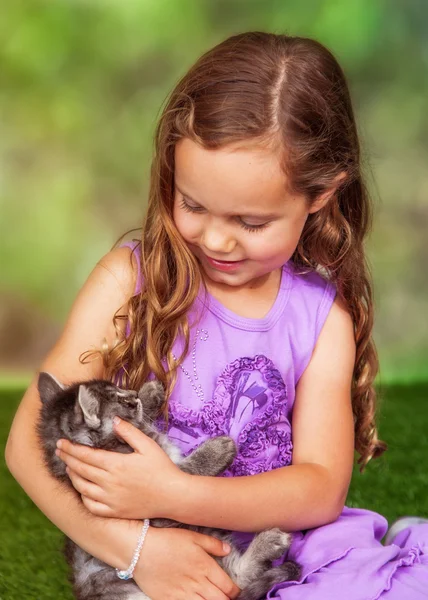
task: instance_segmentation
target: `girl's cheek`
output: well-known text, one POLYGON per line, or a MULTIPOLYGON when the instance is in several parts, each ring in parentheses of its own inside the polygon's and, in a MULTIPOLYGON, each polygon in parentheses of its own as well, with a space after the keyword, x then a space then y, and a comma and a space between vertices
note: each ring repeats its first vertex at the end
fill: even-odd
POLYGON ((193 215, 188 213, 183 214, 177 211, 174 215, 174 221, 177 228, 179 232, 184 239, 188 241, 193 241, 199 238, 203 229, 201 216, 197 215, 193 215))
POLYGON ((257 233, 249 234, 254 236, 247 239, 247 243, 249 254, 264 256, 268 256, 275 255, 283 245, 280 241, 281 237, 274 232, 270 232, 266 231, 261 235, 257 233))
POLYGON ((285 236, 284 232, 276 232, 272 230, 270 233, 266 231, 262 238, 262 236, 258 237, 258 234, 254 234, 254 238, 247 240, 246 249, 247 249, 246 256, 253 260, 264 261, 268 261, 276 264, 279 261, 286 260, 283 258, 294 251, 293 243, 285 236))

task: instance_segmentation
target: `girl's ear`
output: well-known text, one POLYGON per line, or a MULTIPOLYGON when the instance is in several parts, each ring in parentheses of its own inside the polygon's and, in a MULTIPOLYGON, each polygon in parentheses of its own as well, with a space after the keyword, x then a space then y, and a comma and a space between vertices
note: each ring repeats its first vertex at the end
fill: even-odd
POLYGON ((79 386, 78 399, 78 403, 83 413, 83 416, 86 423, 91 429, 98 429, 101 423, 98 416, 99 410, 99 401, 87 387, 84 383, 79 386))
POLYGON ((38 380, 38 391, 42 402, 45 403, 49 401, 55 397, 58 393, 66 389, 57 379, 50 374, 46 372, 40 372, 38 380))
POLYGON ((334 184, 324 192, 318 196, 318 198, 314 201, 309 210, 309 214, 315 213, 322 209, 334 195, 341 184, 347 177, 347 172, 343 171, 338 175, 334 178, 334 184))

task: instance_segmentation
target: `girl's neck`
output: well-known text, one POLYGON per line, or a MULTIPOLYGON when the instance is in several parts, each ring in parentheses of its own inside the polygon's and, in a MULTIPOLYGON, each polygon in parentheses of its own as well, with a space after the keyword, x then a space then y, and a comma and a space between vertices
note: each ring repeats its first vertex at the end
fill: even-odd
POLYGON ((282 269, 279 268, 260 278, 244 286, 232 286, 215 282, 205 276, 205 281, 208 292, 227 309, 242 317, 260 319, 265 317, 269 312, 274 304, 278 294, 281 280, 282 269))

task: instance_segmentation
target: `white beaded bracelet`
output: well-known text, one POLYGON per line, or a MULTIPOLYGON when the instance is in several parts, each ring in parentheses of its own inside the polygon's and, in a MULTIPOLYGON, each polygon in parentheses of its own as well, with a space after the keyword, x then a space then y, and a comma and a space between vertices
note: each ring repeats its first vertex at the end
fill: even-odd
POLYGON ((130 565, 127 570, 120 570, 116 568, 116 574, 120 579, 127 580, 133 577, 133 572, 138 561, 140 554, 150 523, 149 519, 144 519, 144 524, 141 531, 136 548, 134 552, 132 560, 130 565))

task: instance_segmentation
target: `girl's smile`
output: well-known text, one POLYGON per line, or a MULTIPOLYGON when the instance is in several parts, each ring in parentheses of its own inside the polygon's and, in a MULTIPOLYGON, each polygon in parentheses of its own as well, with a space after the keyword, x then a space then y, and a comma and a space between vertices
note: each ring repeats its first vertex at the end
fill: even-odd
POLYGON ((241 267, 246 261, 245 260, 233 261, 220 261, 212 258, 206 255, 204 255, 209 266, 215 269, 226 272, 231 272, 235 271, 241 267))

